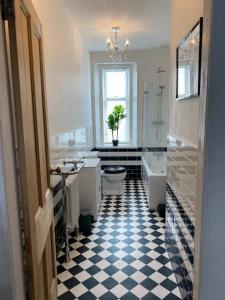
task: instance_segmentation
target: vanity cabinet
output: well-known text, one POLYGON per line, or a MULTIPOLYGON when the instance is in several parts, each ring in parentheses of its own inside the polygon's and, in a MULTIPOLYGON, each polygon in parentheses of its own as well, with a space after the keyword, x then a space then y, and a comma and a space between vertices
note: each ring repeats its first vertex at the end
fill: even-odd
POLYGON ((97 220, 98 211, 99 211, 101 203, 101 170, 100 159, 94 159, 90 158, 92 159, 85 159, 86 164, 80 174, 80 210, 85 209, 89 210, 90 214, 93 215, 95 220, 97 220))

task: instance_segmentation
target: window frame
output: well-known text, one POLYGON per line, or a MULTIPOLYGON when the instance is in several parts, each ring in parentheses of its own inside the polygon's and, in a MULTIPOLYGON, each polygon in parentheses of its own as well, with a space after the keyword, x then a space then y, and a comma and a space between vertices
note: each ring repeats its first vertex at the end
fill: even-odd
POLYGON ((104 145, 111 145, 111 142, 109 142, 105 141, 105 122, 107 118, 105 117, 104 113, 106 109, 106 103, 109 101, 126 101, 126 106, 127 124, 127 128, 126 129, 129 135, 128 140, 124 141, 120 141, 121 146, 122 145, 128 145, 132 144, 132 119, 131 115, 132 105, 131 97, 132 93, 132 89, 131 70, 129 66, 119 66, 121 67, 115 66, 110 65, 108 66, 103 66, 103 67, 100 72, 101 72, 100 89, 100 118, 101 126, 100 124, 101 132, 101 143, 104 145), (105 97, 106 91, 105 93, 106 83, 106 78, 105 74, 110 71, 114 72, 119 71, 125 71, 126 73, 127 78, 126 91, 127 94, 125 98, 109 98, 105 97))

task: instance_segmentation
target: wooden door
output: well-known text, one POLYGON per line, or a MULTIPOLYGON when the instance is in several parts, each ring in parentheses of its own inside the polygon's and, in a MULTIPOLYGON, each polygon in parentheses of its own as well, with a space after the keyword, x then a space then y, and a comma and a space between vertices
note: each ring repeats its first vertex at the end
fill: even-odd
POLYGON ((8 17, 8 49, 10 60, 15 110, 16 128, 17 134, 19 174, 21 193, 24 227, 27 280, 29 299, 34 300, 45 300, 57 298, 57 287, 55 261, 55 249, 53 215, 53 198, 50 186, 48 136, 46 105, 42 36, 41 25, 30 0, 13 0, 13 6, 8 17))

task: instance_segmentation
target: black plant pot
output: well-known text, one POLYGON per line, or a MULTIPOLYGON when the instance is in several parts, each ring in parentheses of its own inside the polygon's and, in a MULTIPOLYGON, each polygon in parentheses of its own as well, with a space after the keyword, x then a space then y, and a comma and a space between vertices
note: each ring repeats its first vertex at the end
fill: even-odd
POLYGON ((119 143, 119 140, 112 140, 112 143, 114 147, 117 147, 119 143))

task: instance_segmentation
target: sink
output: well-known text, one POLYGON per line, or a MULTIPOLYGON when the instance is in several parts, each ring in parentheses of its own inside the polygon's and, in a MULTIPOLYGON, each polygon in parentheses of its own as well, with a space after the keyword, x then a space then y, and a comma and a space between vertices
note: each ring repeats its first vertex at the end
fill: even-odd
POLYGON ((69 174, 67 175, 77 174, 82 170, 85 164, 85 163, 83 160, 79 159, 80 160, 71 159, 67 159, 65 160, 61 160, 52 164, 51 167, 51 168, 54 173, 54 169, 56 173, 58 172, 62 174, 69 174))

